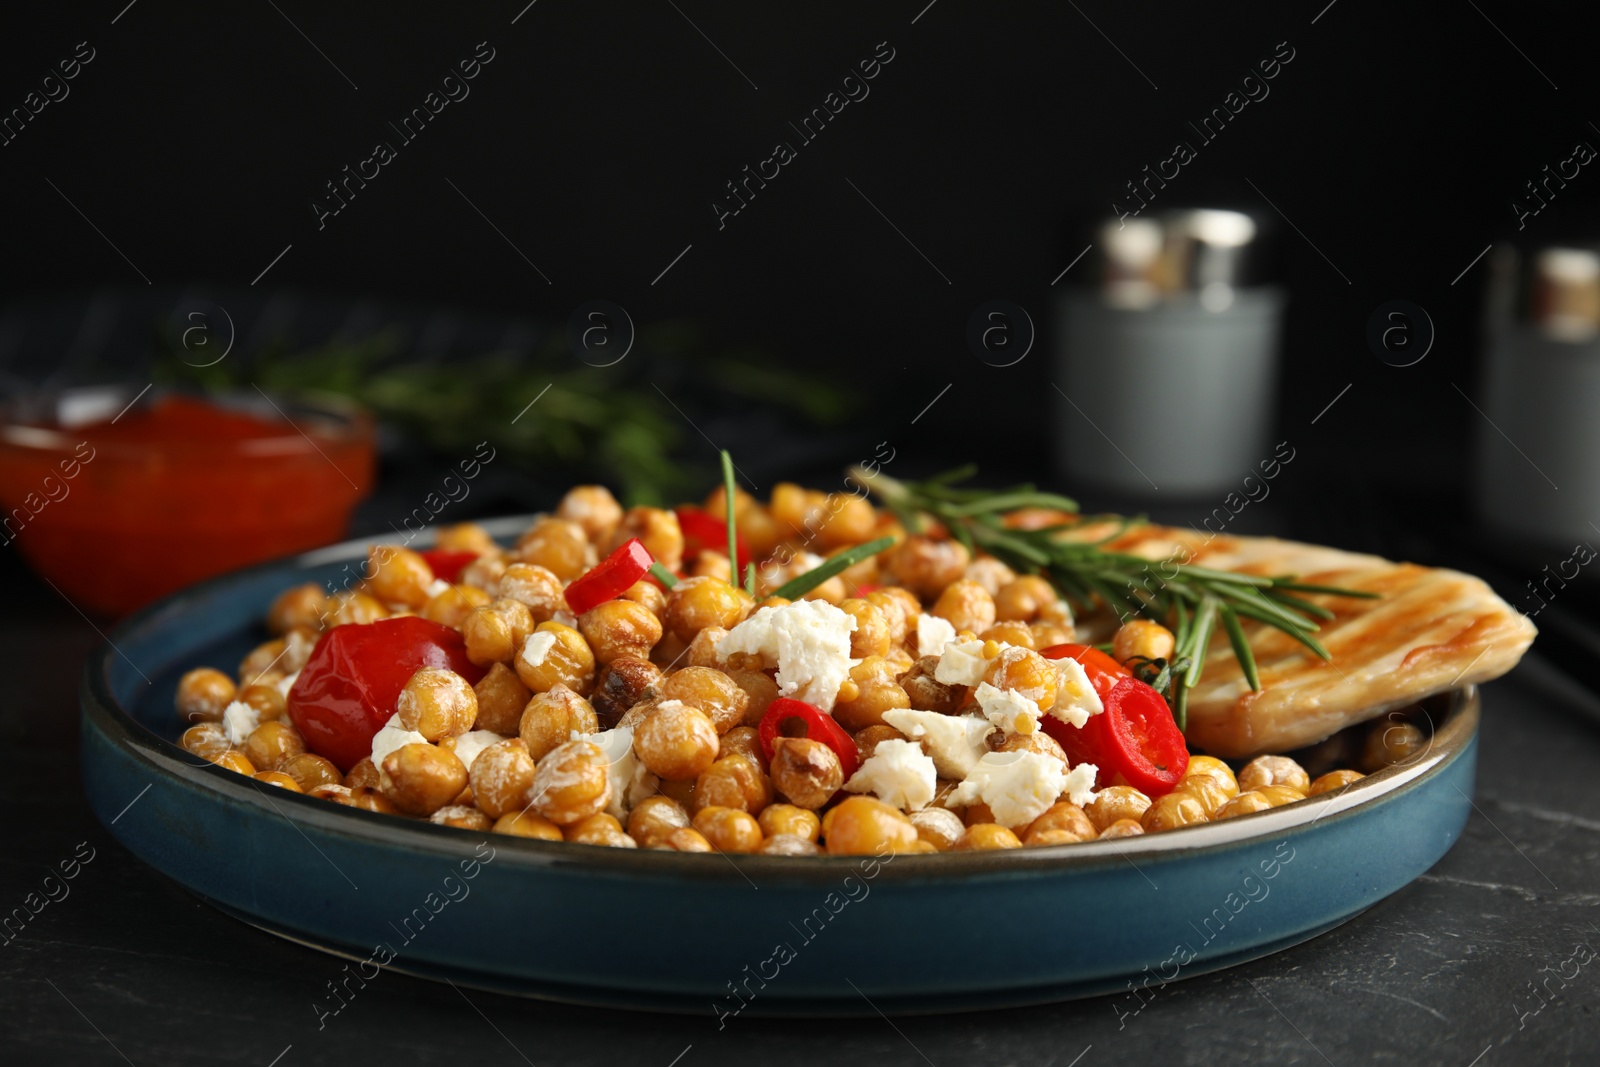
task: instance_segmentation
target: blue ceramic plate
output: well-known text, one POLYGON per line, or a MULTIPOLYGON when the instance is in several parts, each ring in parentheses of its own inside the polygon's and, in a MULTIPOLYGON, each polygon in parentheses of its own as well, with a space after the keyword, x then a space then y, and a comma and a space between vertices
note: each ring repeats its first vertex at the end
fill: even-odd
MULTIPOLYGON (((354 542, 231 575, 176 595, 121 624, 87 663, 82 684, 82 768, 89 803, 111 833, 143 860, 231 914, 272 933, 351 959, 350 982, 380 966, 484 989, 587 1004, 734 1015, 924 1012, 1014 1006, 1156 985, 1277 952, 1344 922, 1427 871, 1456 841, 1469 811, 1477 749, 1478 697, 1468 689, 1433 701, 1433 744, 1410 763, 1369 776, 1343 792, 1240 818, 1151 836, 1046 848, 894 858, 729 856, 607 849, 468 832, 354 810, 292 794, 198 761, 169 740, 181 731, 172 704, 177 677, 195 665, 233 664, 265 637, 259 622, 272 597, 292 583, 340 581, 366 553, 366 542, 354 542)), ((528 524, 521 517, 489 524, 495 534, 512 534, 528 524)))

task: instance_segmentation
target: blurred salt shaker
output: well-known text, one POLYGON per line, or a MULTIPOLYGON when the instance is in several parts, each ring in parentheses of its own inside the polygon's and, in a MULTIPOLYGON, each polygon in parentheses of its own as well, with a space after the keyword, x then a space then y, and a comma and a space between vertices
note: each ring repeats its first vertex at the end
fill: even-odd
POLYGON ((1195 208, 1148 218, 1108 220, 1098 230, 1089 284, 1066 288, 1057 300, 1057 368, 1054 433, 1057 463, 1073 478, 1138 498, 1155 493, 1194 496, 1231 489, 1268 453, 1280 325, 1285 296, 1282 289, 1260 283, 1258 226, 1247 213, 1195 208))
POLYGON ((1480 404, 1488 420, 1478 420, 1477 503, 1485 523, 1522 541, 1594 541, 1600 521, 1600 245, 1549 244, 1518 250, 1503 246, 1494 257, 1487 318, 1486 368, 1480 404))

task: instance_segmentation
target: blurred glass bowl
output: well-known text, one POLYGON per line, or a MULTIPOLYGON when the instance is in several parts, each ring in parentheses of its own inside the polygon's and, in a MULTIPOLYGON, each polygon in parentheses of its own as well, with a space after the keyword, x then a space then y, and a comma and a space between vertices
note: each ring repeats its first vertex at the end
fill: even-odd
POLYGON ((0 408, 0 544, 14 544, 33 567, 81 610, 104 616, 119 616, 184 586, 232 569, 340 540, 356 503, 372 488, 374 461, 373 423, 364 411, 336 399, 286 400, 259 393, 198 394, 108 386, 72 389, 10 400, 0 408))

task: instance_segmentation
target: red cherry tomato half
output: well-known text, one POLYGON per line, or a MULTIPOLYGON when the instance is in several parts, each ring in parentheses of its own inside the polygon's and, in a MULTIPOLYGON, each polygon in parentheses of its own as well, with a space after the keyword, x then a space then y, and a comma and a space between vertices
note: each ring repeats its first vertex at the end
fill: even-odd
POLYGON ((469 551, 457 551, 430 549, 419 553, 429 564, 435 577, 450 583, 456 582, 461 571, 467 566, 479 558, 477 553, 469 551))
MULTIPOLYGON (((718 519, 698 509, 689 507, 679 507, 675 511, 684 540, 684 558, 689 559, 708 549, 724 555, 727 551, 727 528, 725 519, 718 519)), ((738 573, 742 574, 746 564, 750 561, 743 538, 736 534, 735 542, 738 558, 738 573)))
POLYGON ((1044 731, 1060 743, 1074 765, 1086 761, 1098 767, 1097 787, 1104 788, 1119 778, 1152 798, 1167 794, 1181 781, 1189 760, 1186 742, 1162 696, 1104 653, 1083 645, 1059 645, 1042 650, 1040 654, 1051 659, 1071 657, 1081 663, 1104 707, 1103 713, 1091 716, 1082 729, 1050 716, 1043 721, 1044 731))
POLYGON ((823 742, 838 755, 846 782, 852 777, 860 765, 859 754, 853 738, 826 713, 807 703, 790 698, 779 697, 772 702, 759 724, 758 735, 763 752, 770 762, 773 755, 775 742, 779 737, 807 738, 823 742))
POLYGON ((328 758, 345 771, 370 754, 372 737, 394 713, 397 697, 414 672, 427 667, 448 668, 475 684, 486 672, 469 660, 459 631, 412 615, 364 624, 343 624, 323 634, 287 696, 287 710, 291 721, 304 737, 310 751, 328 758))
POLYGON ((574 614, 581 615, 602 603, 620 595, 646 575, 654 560, 638 538, 631 538, 599 564, 571 583, 565 592, 567 603, 574 614))

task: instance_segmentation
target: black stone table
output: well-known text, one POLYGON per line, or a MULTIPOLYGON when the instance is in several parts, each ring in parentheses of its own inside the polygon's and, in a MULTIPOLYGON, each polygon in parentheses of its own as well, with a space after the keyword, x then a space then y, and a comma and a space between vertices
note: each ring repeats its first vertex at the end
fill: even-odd
MULTIPOLYGON (((646 1067, 844 1063, 1085 1067, 1106 1063, 1352 1064, 1380 1062, 1488 1067, 1511 1063, 1600 1063, 1600 923, 1600 703, 1537 658, 1487 689, 1476 808, 1458 845, 1422 879, 1334 931, 1273 957, 1163 987, 1136 1015, 1122 1016, 1130 1001, 1111 997, 1010 1011, 934 1016, 778 1022, 740 1016, 721 1030, 712 1015, 681 1017, 584 1009, 469 991, 389 973, 378 977, 320 1030, 313 1005, 339 969, 332 958, 269 936, 217 912, 122 850, 90 814, 81 796, 74 751, 76 670, 98 638, 88 622, 11 563, 1 563, 16 590, 0 623, 7 691, 0 705, 0 912, 19 907, 63 861, 79 863, 74 877, 14 937, 0 941, 0 1064, 270 1065, 335 1064, 640 1064, 646 1067)), ((1027 917, 994 915, 995 934, 1027 940, 1027 917)))

